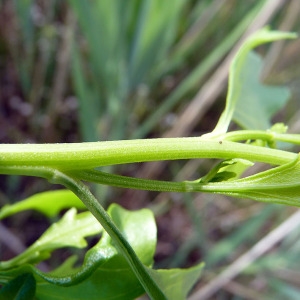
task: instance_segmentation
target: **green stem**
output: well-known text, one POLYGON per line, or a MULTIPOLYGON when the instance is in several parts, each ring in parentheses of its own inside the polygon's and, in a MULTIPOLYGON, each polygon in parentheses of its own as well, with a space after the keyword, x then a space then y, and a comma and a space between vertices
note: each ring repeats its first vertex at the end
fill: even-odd
POLYGON ((274 139, 280 141, 295 144, 299 145, 300 143, 300 134, 279 134, 275 133, 274 135, 274 139))
POLYGON ((300 135, 298 134, 292 134, 278 133, 270 131, 254 130, 239 130, 241 131, 236 131, 230 132, 218 137, 221 138, 221 136, 224 140, 229 141, 236 142, 238 141, 253 140, 259 139, 264 140, 270 142, 278 141, 285 142, 293 144, 300 144, 300 135))
POLYGON ((288 162, 296 158, 296 154, 290 152, 225 141, 190 137, 192 138, 169 138, 138 140, 131 140, 85 143, 63 144, 16 144, 12 145, 4 144, 0 146, 0 159, 1 167, 10 166, 33 166, 50 167, 62 170, 73 170, 94 168, 100 166, 140 162, 153 161, 187 159, 210 158, 228 159, 233 158, 242 158, 250 160, 280 165, 288 162))
MULTIPOLYGON (((209 186, 208 184, 200 183, 197 181, 189 181, 175 182, 171 181, 151 180, 111 174, 95 170, 85 170, 83 171, 69 171, 68 174, 73 178, 90 182, 122 188, 127 188, 132 189, 153 191, 162 192, 176 192, 183 193, 204 191, 205 192, 210 192, 215 190, 208 188, 207 190, 205 186, 209 186)), ((213 189, 216 186, 212 185, 213 189)))
POLYGON ((50 182, 55 183, 61 184, 70 190, 75 194, 81 199, 88 209, 95 217, 103 227, 110 236, 115 243, 116 247, 125 258, 131 267, 133 271, 148 294, 152 299, 166 299, 165 295, 162 292, 156 283, 150 275, 130 245, 116 226, 110 218, 105 210, 85 185, 80 181, 74 179, 65 174, 56 171, 53 176, 49 180, 50 182))
POLYGON ((155 180, 151 180, 131 177, 113 174, 108 173, 95 170, 85 170, 81 171, 70 171, 66 172, 72 177, 85 181, 92 182, 100 184, 124 188, 153 191, 162 192, 188 192, 192 191, 186 183, 187 182, 178 182, 155 180))
POLYGON ((223 135, 224 140, 235 142, 241 141, 254 140, 261 139, 259 140, 270 141, 268 142, 274 141, 274 138, 275 136, 273 132, 257 130, 239 130, 241 131, 237 131, 229 132, 223 135))
MULTIPOLYGON (((89 171, 78 171, 82 169, 93 168, 99 166, 148 161, 202 158, 218 158, 222 159, 235 158, 243 158, 249 160, 281 165, 289 162, 298 157, 296 153, 266 148, 226 141, 226 139, 247 139, 251 136, 269 138, 274 137, 274 134, 249 131, 223 135, 223 140, 207 140, 203 138, 178 138, 120 141, 72 144, 16 145, 0 145, 0 174, 13 174, 35 176, 46 178, 52 183, 61 184, 75 193, 92 213, 111 237, 129 264, 146 291, 152 299, 167 299, 136 255, 131 247, 100 204, 85 185, 74 176, 80 179, 118 186, 163 191, 177 191, 181 192, 192 191, 200 191, 213 192, 192 182, 169 182, 138 179, 115 175, 107 174, 93 170, 89 171)), ((299 140, 298 136, 289 135, 287 140, 295 142, 299 140)), ((285 135, 275 134, 277 138, 283 139, 285 135)))
POLYGON ((44 178, 50 182, 56 184, 61 184, 70 190, 80 198, 87 208, 95 217, 110 236, 115 243, 116 246, 119 251, 125 258, 145 290, 152 299, 164 300, 166 298, 156 283, 147 271, 145 267, 139 259, 133 249, 113 222, 105 210, 89 190, 87 186, 80 181, 73 178, 55 169, 42 167, 13 167, 4 167, 1 171, 6 171, 5 174, 36 176, 44 178))

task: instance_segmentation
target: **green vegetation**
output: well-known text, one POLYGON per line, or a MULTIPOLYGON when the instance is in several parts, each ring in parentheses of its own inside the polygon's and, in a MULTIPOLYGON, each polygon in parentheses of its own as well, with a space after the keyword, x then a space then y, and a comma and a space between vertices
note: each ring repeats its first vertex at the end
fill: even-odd
MULTIPOLYGON (((192 295, 190 299, 203 299, 228 284, 230 292, 230 281, 246 268, 247 276, 254 276, 262 272, 275 270, 274 261, 281 257, 279 265, 283 271, 293 271, 297 264, 292 259, 297 256, 297 245, 292 235, 272 254, 259 261, 258 258, 284 237, 279 231, 280 227, 294 229, 298 223, 287 223, 298 218, 279 215, 282 205, 299 206, 299 156, 293 147, 300 144, 300 135, 289 132, 286 125, 274 121, 275 115, 287 105, 291 94, 286 87, 266 85, 259 78, 263 69, 263 61, 252 49, 260 45, 285 39, 296 39, 296 34, 262 28, 248 38, 231 61, 226 106, 219 119, 213 119, 216 125, 209 133, 192 137, 171 137, 173 132, 185 134, 194 121, 186 119, 187 127, 173 130, 161 138, 142 138, 159 130, 156 120, 179 104, 179 100, 206 76, 245 29, 256 14, 263 10, 266 1, 259 1, 227 36, 225 40, 208 55, 207 59, 190 71, 190 75, 172 90, 158 109, 154 109, 143 124, 141 120, 149 109, 143 97, 138 91, 142 87, 153 88, 160 85, 159 80, 169 73, 184 69, 185 57, 191 57, 192 50, 207 41, 204 37, 196 38, 191 32, 188 40, 184 35, 178 40, 178 31, 183 24, 180 17, 183 12, 189 16, 193 28, 198 21, 196 15, 219 10, 222 6, 202 1, 196 4, 176 0, 172 6, 155 1, 133 1, 126 5, 119 1, 97 2, 69 1, 67 12, 70 32, 65 36, 69 47, 72 82, 79 101, 79 126, 84 143, 30 144, 2 144, 0 148, 0 174, 13 175, 10 180, 20 180, 18 176, 40 177, 52 184, 64 186, 66 190, 50 191, 36 194, 16 203, 4 205, 0 211, 0 219, 13 219, 26 210, 35 210, 52 220, 48 229, 19 255, 0 262, 0 297, 22 299, 55 299, 59 296, 75 299, 134 299, 146 293, 152 299, 185 299, 201 275, 206 279, 202 261, 207 264, 206 270, 220 274, 192 295), (108 197, 110 202, 118 202, 116 195, 105 189, 100 190, 96 184, 146 191, 184 193, 180 205, 188 212, 190 220, 195 229, 172 257, 156 262, 155 255, 159 243, 155 218, 171 210, 172 203, 169 199, 155 200, 146 208, 134 211, 127 210, 114 203, 105 208, 108 197), (199 201, 191 199, 191 192, 208 196, 224 195, 240 199, 223 198, 225 205, 247 212, 245 223, 224 237, 222 231, 217 242, 208 241, 202 215, 200 219, 196 205, 199 201), (254 247, 222 272, 217 269, 224 266, 221 261, 235 254, 235 248, 249 245, 249 237, 257 234, 275 214, 279 221, 287 219, 257 245, 264 243, 264 248, 254 247), (131 176, 133 163, 155 162, 173 161, 173 179, 153 180, 147 178, 147 165, 131 176), (55 250, 72 248, 74 254, 56 264, 51 271, 42 271, 38 264, 45 263, 55 255, 55 250), (76 41, 74 16, 75 12, 88 46, 76 41), (199 159, 208 159, 214 163, 203 167, 200 176, 196 170, 199 159), (194 249, 201 251, 203 257, 194 259, 192 268, 188 258, 194 249), (185 169, 194 170, 194 177, 181 175, 185 169), (164 61, 169 54, 172 58, 169 64, 164 61), (107 43, 103 44, 98 38, 99 33, 107 43), (183 165, 189 159, 195 166, 183 165), (258 206, 245 198, 257 200, 258 206), (97 241, 89 246, 91 237, 97 241), (140 137, 127 141, 127 137, 140 137), (232 127, 235 122, 240 128, 232 127)), ((38 98, 34 80, 23 75, 34 67, 33 53, 34 27, 27 18, 33 2, 13 2, 20 21, 24 37, 26 66, 20 63, 19 73, 23 92, 31 95, 31 108, 36 106, 38 98)), ((247 288, 240 293, 250 293, 252 298, 264 295, 284 295, 296 293, 296 288, 276 276, 268 278, 264 290, 251 294, 247 288)), ((58 102, 39 107, 52 117, 45 125, 51 140, 59 130, 54 109, 63 104, 61 86, 52 95, 58 102)), ((157 173, 163 164, 149 167, 149 177, 157 173)), ((38 111, 33 111, 32 129, 38 120, 38 111)), ((60 4, 54 0, 49 6, 55 11, 60 4)), ((45 83, 50 71, 44 64, 45 83)), ((163 95, 159 88, 151 97, 163 95)), ((38 136, 44 130, 40 129, 31 131, 38 136)), ((167 230, 183 231, 184 226, 167 230)), ((208 208, 211 201, 202 199, 208 208)), ((239 7, 244 15, 246 5, 239 7)))

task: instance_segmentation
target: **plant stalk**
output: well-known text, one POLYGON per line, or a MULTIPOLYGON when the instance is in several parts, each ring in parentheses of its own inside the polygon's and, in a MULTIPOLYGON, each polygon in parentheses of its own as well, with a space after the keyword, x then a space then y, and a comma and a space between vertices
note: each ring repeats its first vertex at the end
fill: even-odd
POLYGON ((88 169, 102 166, 140 162, 170 160, 209 158, 228 159, 237 158, 241 158, 256 162, 262 162, 277 165, 281 165, 287 163, 296 158, 297 154, 285 151, 261 147, 222 140, 212 140, 195 137, 188 138, 167 138, 140 140, 129 140, 83 143, 59 144, 1 144, 0 151, 1 167, 10 166, 35 166, 56 168, 60 170, 71 170, 88 169))

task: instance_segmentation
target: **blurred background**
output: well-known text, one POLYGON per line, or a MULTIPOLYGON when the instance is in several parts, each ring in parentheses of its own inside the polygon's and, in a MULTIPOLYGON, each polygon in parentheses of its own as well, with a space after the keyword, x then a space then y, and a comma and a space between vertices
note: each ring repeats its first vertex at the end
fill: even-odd
MULTIPOLYGON (((56 143, 181 136, 199 136, 213 129, 224 107, 225 102, 229 64, 239 45, 250 34, 266 25, 279 30, 300 32, 300 0, 251 0, 247 1, 231 0, 129 0, 64 1, 54 0, 0 0, 0 143, 56 143)), ((188 267, 204 260, 206 267, 201 281, 195 288, 195 292, 217 282, 219 274, 231 266, 235 260, 259 242, 270 232, 291 216, 295 208, 211 195, 144 192, 91 186, 104 206, 116 202, 131 210, 147 206, 155 212, 158 228, 158 240, 155 268, 188 267)), ((251 266, 238 272, 232 280, 221 285, 210 299, 299 299, 300 295, 300 227, 294 227, 277 244, 269 246, 267 254, 255 259, 251 266)), ((290 132, 300 133, 299 111, 300 107, 300 44, 299 40, 278 42, 256 49, 264 57, 263 82, 289 86, 291 94, 288 104, 273 120, 287 123, 290 132)), ((37 214, 28 211, 1 223, 0 238, 1 261, 10 258, 32 243, 52 222, 37 214)), ((175 162, 136 164, 106 168, 110 172, 131 176, 169 180, 187 180, 199 178, 209 170, 214 162, 208 161, 179 161, 175 162)), ((0 205, 15 202, 36 193, 54 188, 43 180, 13 176, 1 176, 0 205)), ((49 264, 59 263, 68 252, 61 252, 49 264)))

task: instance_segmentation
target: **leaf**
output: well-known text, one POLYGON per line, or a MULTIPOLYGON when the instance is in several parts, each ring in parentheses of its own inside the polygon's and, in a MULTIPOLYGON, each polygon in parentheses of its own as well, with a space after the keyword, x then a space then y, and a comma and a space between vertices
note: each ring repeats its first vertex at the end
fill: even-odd
POLYGON ((225 181, 232 180, 239 178, 246 169, 254 165, 253 164, 252 162, 244 159, 240 159, 236 158, 238 159, 231 159, 225 160, 216 165, 214 168, 212 168, 208 174, 198 180, 198 182, 204 183, 213 182, 225 181))
MULTIPOLYGON (((74 257, 61 268, 56 270, 50 274, 43 273, 36 269, 31 267, 39 283, 37 289, 37 296, 43 299, 56 299, 61 296, 64 299, 133 299, 144 293, 144 290, 126 261, 117 251, 109 235, 105 232, 100 241, 86 253, 83 265, 79 268, 75 268, 71 265, 75 263, 74 257), (67 288, 52 284, 66 285, 75 284, 67 288)), ((111 205, 108 211, 114 221, 128 240, 136 252, 143 263, 149 266, 152 264, 156 245, 156 227, 153 214, 150 210, 145 209, 135 212, 128 211, 116 205, 111 205)), ((24 269, 20 269, 19 272, 24 271, 24 269)))
MULTIPOLYGON (((50 273, 43 273, 29 264, 10 270, 0 271, 0 276, 15 276, 19 273, 32 272, 37 280, 37 297, 44 300, 71 299, 88 299, 95 300, 102 299, 125 300, 134 299, 145 293, 143 288, 126 261, 117 251, 109 235, 105 231, 102 237, 98 243, 86 253, 82 267, 74 268, 75 258, 73 257, 66 261, 64 265, 50 273)), ((203 266, 201 265, 188 269, 182 270, 178 269, 170 270, 151 270, 156 244, 156 229, 155 220, 152 212, 147 209, 132 212, 126 210, 115 204, 109 207, 108 212, 115 223, 131 245, 141 260, 147 267, 148 271, 162 289, 169 299, 184 299, 191 287, 199 277, 203 266)))
POLYGON ((0 269, 6 269, 28 263, 37 263, 49 257, 54 250, 65 247, 70 247, 83 248, 87 246, 87 243, 85 237, 97 234, 101 232, 102 228, 91 213, 87 212, 76 214, 76 209, 74 208, 68 211, 63 217, 63 218, 56 223, 52 224, 50 228, 32 245, 19 255, 8 261, 0 262, 0 269))
MULTIPOLYGON (((231 64, 229 74, 229 83, 225 109, 222 114, 213 132, 207 136, 212 135, 212 136, 226 133, 229 125, 236 110, 237 103, 241 107, 244 100, 244 96, 245 84, 247 85, 248 83, 246 79, 252 76, 248 69, 244 70, 244 69, 247 64, 247 58, 248 60, 250 50, 262 44, 278 40, 285 39, 291 39, 296 38, 296 34, 285 32, 275 31, 271 31, 267 28, 263 28, 252 35, 246 40, 237 53, 231 64), (245 80, 242 76, 246 76, 245 80)), ((251 81, 257 84, 258 80, 256 79, 251 79, 251 81)), ((249 112, 247 110, 243 110, 248 114, 249 112)), ((256 88, 256 86, 253 86, 249 88, 256 88)), ((249 57, 253 56, 251 53, 249 57)), ((256 116, 257 112, 253 115, 256 116)), ((252 96, 254 94, 251 92, 252 96)), ((256 93, 256 90, 253 91, 256 93)), ((248 100, 252 100, 252 98, 248 100)), ((286 92, 282 93, 285 94, 286 92)))
POLYGON ((49 191, 36 194, 28 198, 11 205, 6 205, 1 208, 0 213, 0 220, 22 211, 33 209, 38 211, 42 213, 48 217, 53 217, 57 215, 60 210, 71 207, 75 207, 79 209, 85 209, 85 206, 80 199, 69 190, 57 190, 55 191, 49 191))
POLYGON ((237 98, 236 106, 233 117, 233 120, 245 129, 258 130, 265 130, 271 127, 271 119, 286 103, 290 95, 289 89, 285 87, 278 87, 265 85, 260 82, 260 76, 263 65, 262 59, 258 55, 253 52, 249 52, 245 59, 244 65, 239 75, 238 73, 239 78, 240 92, 237 98))
POLYGON ((0 300, 27 300, 34 299, 34 297, 36 289, 36 283, 34 278, 32 274, 30 273, 25 273, 27 274, 22 274, 18 276, 6 284, 0 291, 0 300))
POLYGON ((90 276, 79 284, 68 287, 63 287, 48 283, 43 283, 37 287, 37 296, 44 300, 70 299, 79 300, 86 299, 97 300, 99 299, 128 300, 134 299, 145 293, 142 287, 131 271, 125 268, 115 266, 114 269, 99 268, 90 276))
POLYGON ((148 269, 150 273, 158 284, 161 289, 167 297, 167 299, 175 299, 182 300, 187 298, 188 293, 193 286, 199 278, 202 272, 204 265, 202 263, 187 269, 180 269, 160 270, 148 269))
POLYGON ((288 126, 283 123, 275 123, 270 129, 271 132, 281 134, 286 133, 288 129, 288 126))
POLYGON ((299 180, 300 176, 300 160, 298 155, 297 159, 278 167, 244 178, 228 182, 212 183, 204 184, 201 188, 199 185, 199 191, 207 191, 216 193, 220 193, 231 196, 242 198, 250 198, 258 201, 276 203, 296 206, 300 206, 300 184, 299 180))
POLYGON ((157 231, 154 216, 152 212, 148 209, 142 209, 137 212, 132 212, 125 209, 115 204, 113 204, 109 207, 108 212, 114 222, 121 231, 127 240, 133 248, 140 259, 145 265, 150 266, 152 265, 156 247, 156 241, 157 231))
MULTIPOLYGON (((166 98, 162 100, 160 104, 144 121, 136 130, 131 138, 141 138, 147 136, 151 130, 157 125, 157 120, 161 119, 177 105, 190 91, 197 90, 199 86, 218 63, 234 45, 252 21, 262 7, 262 2, 257 2, 255 5, 249 6, 249 10, 244 14, 242 18, 236 21, 234 28, 218 42, 212 50, 207 56, 203 56, 190 72, 166 98)), ((168 73, 174 70, 179 65, 186 61, 188 52, 192 52, 195 48, 199 49, 200 45, 206 43, 208 36, 204 39, 200 32, 203 32, 206 36, 207 31, 198 28, 199 32, 193 31, 194 40, 190 35, 189 29, 178 41, 167 59, 162 59, 155 74, 168 73)), ((204 16, 216 4, 209 0, 209 5, 201 8, 198 13, 194 7, 193 12, 200 21, 201 15, 204 16)), ((199 7, 203 5, 204 2, 198 2, 199 7)), ((195 23, 189 28, 195 28, 195 23)))

